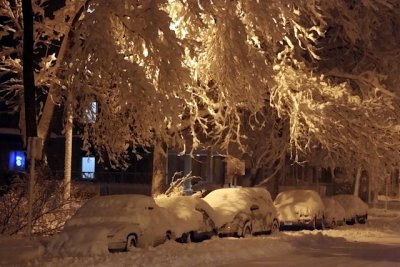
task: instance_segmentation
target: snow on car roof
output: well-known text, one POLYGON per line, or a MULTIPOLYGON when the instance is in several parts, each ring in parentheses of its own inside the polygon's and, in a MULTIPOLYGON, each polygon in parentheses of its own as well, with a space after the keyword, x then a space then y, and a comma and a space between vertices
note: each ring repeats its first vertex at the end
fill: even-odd
POLYGON ((145 212, 160 212, 158 207, 153 198, 143 195, 137 195, 134 194, 130 195, 119 195, 97 196, 89 200, 73 215, 71 219, 67 221, 65 227, 101 224, 107 223, 110 224, 116 224, 123 222, 139 223, 143 225, 149 224, 149 216, 145 216, 145 212))
POLYGON ((279 193, 274 202, 275 206, 278 208, 282 206, 289 205, 298 204, 300 203, 306 206, 311 209, 317 209, 317 210, 324 207, 324 205, 319 195, 316 191, 310 190, 287 190, 289 191, 284 191, 279 193))
POLYGON ((139 208, 152 207, 156 206, 155 202, 151 197, 143 195, 137 195, 133 194, 131 195, 117 195, 101 196, 97 196, 87 201, 77 212, 75 216, 78 217, 106 216, 111 216, 117 213, 124 212, 124 213, 135 210, 139 208))
POLYGON ((231 221, 238 212, 243 211, 250 211, 250 207, 254 204, 258 204, 261 210, 268 210, 267 203, 272 202, 270 194, 266 189, 253 187, 254 188, 224 188, 215 190, 208 194, 204 199, 211 207, 215 209, 218 215, 218 222, 225 223, 231 221))

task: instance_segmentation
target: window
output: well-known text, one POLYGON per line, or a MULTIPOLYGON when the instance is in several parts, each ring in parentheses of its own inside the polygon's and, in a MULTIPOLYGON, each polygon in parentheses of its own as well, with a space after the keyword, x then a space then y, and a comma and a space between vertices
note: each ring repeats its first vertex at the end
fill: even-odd
POLYGON ((97 102, 95 101, 94 100, 91 104, 90 108, 87 110, 86 111, 86 118, 89 124, 90 123, 94 123, 96 121, 97 113, 97 102))
POLYGON ((9 156, 9 170, 14 171, 24 171, 25 169, 25 155, 23 151, 15 150, 17 151, 10 151, 9 156))
POLYGON ((94 179, 95 167, 95 157, 83 157, 82 160, 82 178, 85 179, 94 179))

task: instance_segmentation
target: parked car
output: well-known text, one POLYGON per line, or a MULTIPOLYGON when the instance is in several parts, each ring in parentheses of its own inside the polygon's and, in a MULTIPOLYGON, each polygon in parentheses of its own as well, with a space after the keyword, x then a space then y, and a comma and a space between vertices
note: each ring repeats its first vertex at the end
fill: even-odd
POLYGON ((368 216, 368 205, 364 202, 357 196, 352 195, 348 194, 342 194, 340 195, 336 195, 332 197, 341 204, 345 210, 346 216, 346 223, 350 225, 351 225, 357 222, 361 224, 365 224, 367 220, 368 216))
POLYGON ((346 218, 346 214, 344 209, 342 205, 333 198, 331 197, 326 197, 322 199, 325 207, 324 216, 324 223, 326 227, 331 228, 335 228, 336 226, 340 226, 344 224, 345 224, 346 218))
POLYGON ((53 239, 48 246, 50 250, 58 250, 62 252, 77 254, 84 254, 84 251, 93 252, 98 251, 129 251, 136 247, 140 247, 155 246, 165 242, 166 240, 174 238, 174 233, 171 231, 173 222, 165 208, 159 207, 151 197, 142 195, 121 195, 99 196, 93 198, 87 201, 66 223, 62 232, 53 239))
POLYGON ((278 211, 278 216, 281 228, 298 227, 314 230, 315 229, 324 229, 324 211, 325 207, 321 198, 317 192, 312 190, 290 190, 281 192, 280 192, 275 199, 274 204, 278 211))
POLYGON ((178 238, 178 242, 186 243, 191 241, 198 242, 211 238, 214 234, 215 236, 217 231, 214 221, 216 216, 215 212, 210 205, 198 196, 171 196, 169 197, 159 197, 155 199, 156 203, 160 206, 168 209, 169 213, 178 218, 173 226, 173 230, 178 238))
POLYGON ((259 234, 266 234, 275 232, 279 230, 279 223, 277 219, 277 214, 270 195, 266 189, 262 188, 221 188, 211 192, 203 199, 217 212, 216 224, 218 228, 218 234, 220 237, 229 236, 242 237, 259 234))

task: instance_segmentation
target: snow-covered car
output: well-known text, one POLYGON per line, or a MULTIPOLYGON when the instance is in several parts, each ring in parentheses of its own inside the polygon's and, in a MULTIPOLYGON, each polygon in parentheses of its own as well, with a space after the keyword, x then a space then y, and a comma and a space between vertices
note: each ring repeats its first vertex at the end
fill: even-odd
POLYGON ((164 197, 166 196, 154 198, 157 204, 162 207, 167 208, 171 216, 174 215, 175 219, 173 227, 173 230, 176 235, 178 242, 186 243, 191 241, 198 242, 208 239, 215 235, 217 230, 214 221, 216 216, 214 211, 207 202, 206 202, 198 196, 176 196, 164 197))
POLYGON ((172 223, 169 218, 168 212, 165 208, 159 207, 151 197, 142 195, 133 195, 121 195, 99 196, 93 198, 87 201, 66 223, 61 233, 51 240, 48 247, 49 251, 55 251, 63 253, 82 254, 100 254, 109 251, 129 251, 136 247, 156 246, 164 242, 169 239, 174 238, 174 234, 171 230, 172 223))
POLYGON ((345 211, 342 205, 333 198, 331 197, 326 197, 322 199, 325 207, 324 214, 324 223, 326 227, 331 228, 335 228, 336 226, 340 226, 344 224, 346 216, 345 211))
POLYGON ((229 236, 242 237, 259 234, 267 234, 279 231, 279 223, 277 219, 277 214, 269 192, 263 188, 255 188, 223 188, 215 190, 209 193, 204 199, 215 211, 217 215, 215 219, 216 226, 218 227, 218 234, 220 237, 229 236))
POLYGON ((287 190, 279 193, 275 199, 274 204, 278 211, 278 216, 281 228, 297 227, 311 229, 311 230, 324 228, 324 211, 325 207, 321 198, 317 192, 312 190, 287 190))
POLYGON ((332 197, 341 204, 345 210, 346 216, 346 223, 350 225, 355 223, 356 222, 362 224, 366 223, 368 216, 368 205, 364 202, 357 196, 352 195, 348 194, 343 194, 339 195, 336 195, 332 197))

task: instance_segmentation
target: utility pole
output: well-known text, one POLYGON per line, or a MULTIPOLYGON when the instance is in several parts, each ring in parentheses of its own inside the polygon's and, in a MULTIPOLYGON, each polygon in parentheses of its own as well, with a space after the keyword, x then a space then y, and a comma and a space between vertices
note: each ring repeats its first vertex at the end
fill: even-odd
POLYGON ((35 160, 41 153, 41 141, 37 137, 36 103, 35 102, 36 98, 34 76, 33 53, 33 13, 31 0, 22 0, 23 26, 24 26, 23 43, 23 73, 24 95, 25 121, 26 136, 28 140, 24 140, 27 145, 28 143, 27 152, 28 157, 30 160, 29 191, 28 208, 28 218, 27 233, 30 237, 32 233, 32 222, 33 198, 35 178, 35 160))

